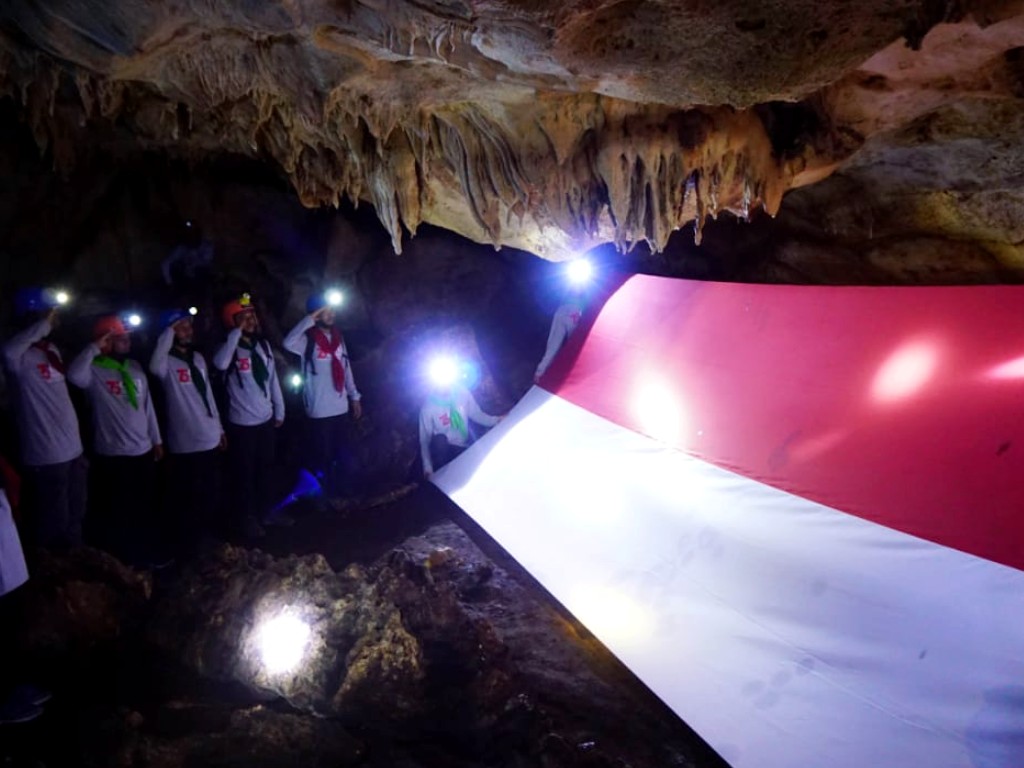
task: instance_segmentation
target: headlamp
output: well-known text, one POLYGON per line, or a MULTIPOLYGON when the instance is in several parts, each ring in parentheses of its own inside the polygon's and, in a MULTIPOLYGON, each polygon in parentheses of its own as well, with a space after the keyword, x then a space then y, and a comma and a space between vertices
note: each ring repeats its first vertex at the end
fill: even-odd
POLYGON ((569 261, 566 271, 569 282, 575 286, 582 286, 588 283, 591 279, 593 275, 593 266, 589 260, 582 258, 569 261))

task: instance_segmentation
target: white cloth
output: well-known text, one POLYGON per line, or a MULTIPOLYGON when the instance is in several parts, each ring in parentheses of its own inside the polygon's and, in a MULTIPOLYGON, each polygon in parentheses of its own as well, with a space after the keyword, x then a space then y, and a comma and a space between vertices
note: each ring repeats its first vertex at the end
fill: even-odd
POLYGON ((433 435, 443 435, 450 444, 459 447, 465 447, 469 442, 468 427, 471 420, 485 427, 492 427, 500 421, 500 417, 488 414, 481 410, 475 399, 469 391, 462 387, 455 387, 447 398, 434 394, 421 406, 419 422, 419 432, 422 463, 424 474, 433 473, 433 466, 430 454, 430 443, 433 435), (467 428, 466 435, 459 431, 452 422, 451 414, 453 410, 457 411, 467 428))
POLYGON ((310 315, 303 318, 286 336, 283 343, 284 348, 300 357, 303 377, 303 400, 306 414, 311 418, 325 418, 345 414, 349 409, 349 400, 360 400, 361 396, 355 383, 346 346, 343 339, 333 354, 322 351, 314 344, 312 352, 312 366, 306 358, 307 346, 310 342, 306 332, 315 326, 315 319, 310 315), (344 367, 345 375, 345 393, 339 393, 335 387, 332 374, 332 356, 338 359, 344 367))
POLYGON ((101 456, 139 456, 147 453, 162 441, 145 373, 139 363, 128 359, 127 364, 136 389, 137 407, 131 405, 120 372, 93 365, 101 349, 95 344, 90 344, 77 356, 68 369, 67 378, 73 384, 85 390, 93 410, 94 434, 94 451, 101 456))
POLYGON ((0 488, 0 596, 10 592, 25 583, 28 579, 28 572, 18 532, 14 522, 11 507, 5 491, 0 488))
POLYGON ((535 378, 540 378, 544 374, 565 341, 575 330, 579 323, 582 313, 582 308, 579 302, 568 302, 561 305, 556 311, 552 321, 545 353, 535 372, 535 378))
POLYGON ((174 327, 168 327, 161 334, 157 341, 150 363, 150 372, 160 381, 165 393, 167 404, 168 449, 171 453, 182 454, 211 450, 219 445, 223 431, 206 364, 202 355, 196 351, 193 356, 193 362, 206 383, 206 402, 209 406, 209 412, 193 380, 189 366, 185 361, 170 354, 174 341, 174 327))
MULTIPOLYGON (((33 346, 47 337, 52 329, 50 322, 44 318, 10 339, 3 347, 4 360, 14 386, 16 419, 18 423, 23 462, 27 466, 42 466, 68 462, 81 455, 82 449, 78 419, 70 399, 64 375, 52 366, 45 351, 33 346)), ((59 358, 59 352, 52 344, 48 344, 49 350, 59 358)))
POLYGON ((214 355, 213 364, 219 370, 228 372, 225 383, 229 399, 228 421, 239 426, 257 426, 273 418, 277 421, 283 421, 285 416, 284 402, 273 354, 268 344, 258 342, 254 350, 263 359, 269 373, 265 391, 257 385, 253 375, 250 350, 239 348, 242 333, 240 328, 234 328, 228 335, 227 339, 214 355), (231 366, 233 358, 237 363, 231 366))

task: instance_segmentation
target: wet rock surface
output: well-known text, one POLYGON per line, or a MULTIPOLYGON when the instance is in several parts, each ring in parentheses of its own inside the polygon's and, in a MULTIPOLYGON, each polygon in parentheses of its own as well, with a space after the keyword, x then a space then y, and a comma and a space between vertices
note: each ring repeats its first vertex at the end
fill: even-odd
POLYGON ((12 765, 225 766, 260 765, 373 766, 713 766, 718 760, 597 642, 492 544, 480 539, 487 555, 455 521, 464 522, 436 490, 424 488, 373 510, 352 510, 346 515, 311 510, 299 515, 299 524, 260 549, 228 544, 216 546, 195 560, 155 574, 152 592, 139 591, 142 578, 94 551, 52 567, 38 581, 32 603, 52 612, 47 596, 63 594, 100 560, 119 576, 111 588, 124 608, 115 642, 102 605, 83 609, 93 643, 118 651, 84 661, 65 647, 49 650, 45 663, 61 660, 65 672, 47 680, 57 693, 42 720, 4 732, 0 751, 12 765), (255 643, 260 624, 286 607, 309 624, 311 632, 302 663, 291 672, 270 672, 255 643))

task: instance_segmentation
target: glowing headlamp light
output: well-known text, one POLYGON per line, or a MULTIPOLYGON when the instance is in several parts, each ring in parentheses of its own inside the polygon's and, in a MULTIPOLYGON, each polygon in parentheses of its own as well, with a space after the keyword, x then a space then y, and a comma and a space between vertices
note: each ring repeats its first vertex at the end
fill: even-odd
POLYGON ((566 272, 569 282, 576 286, 580 286, 584 285, 590 281, 593 275, 593 265, 586 259, 580 258, 569 262, 566 272))
POLYGON ((187 311, 190 316, 194 317, 198 315, 198 308, 194 306, 190 306, 187 311))
POLYGON ((139 327, 142 323, 142 317, 137 313, 131 313, 126 315, 124 319, 128 326, 135 328, 139 327))
POLYGON ((70 302, 70 295, 66 290, 58 289, 53 292, 53 298, 57 305, 64 306, 70 302))
POLYGON ((302 386, 303 382, 302 376, 298 372, 291 375, 289 380, 292 387, 298 389, 302 386))
POLYGON ((451 386, 456 383, 460 375, 460 367, 458 361, 451 357, 445 356, 440 356, 431 360, 428 369, 428 375, 432 384, 438 387, 446 388, 451 386))
POLYGON ((324 293, 324 298, 327 306, 333 307, 337 307, 342 304, 344 297, 341 291, 337 289, 330 289, 324 293))

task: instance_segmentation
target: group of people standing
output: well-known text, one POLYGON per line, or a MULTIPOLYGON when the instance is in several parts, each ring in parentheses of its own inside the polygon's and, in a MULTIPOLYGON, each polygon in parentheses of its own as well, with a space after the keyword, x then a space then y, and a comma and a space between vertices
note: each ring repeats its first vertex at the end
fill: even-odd
MULTIPOLYGON (((167 505, 173 509, 170 533, 180 547, 217 521, 250 535, 261 535, 265 524, 290 524, 288 516, 273 512, 270 479, 273 475, 275 432, 285 419, 284 401, 273 350, 261 333, 256 309, 245 295, 226 303, 221 314, 229 333, 212 358, 213 367, 222 372, 228 408, 222 423, 208 363, 194 345, 193 316, 184 308, 164 312, 148 370, 164 391, 166 444, 158 421, 145 368, 131 357, 132 332, 120 316, 101 317, 92 327, 92 341, 67 365, 50 337, 59 323, 60 307, 47 289, 26 289, 16 296, 16 309, 24 327, 3 346, 4 361, 11 381, 20 441, 31 541, 43 547, 66 547, 81 544, 88 496, 92 496, 90 534, 97 544, 130 561, 149 563, 170 554, 160 540, 147 501, 154 497, 156 463, 169 456, 167 505), (92 453, 86 462, 77 417, 66 382, 84 391, 92 417, 92 453), (224 452, 228 462, 229 489, 217 494, 224 452)), ((334 311, 315 295, 308 305, 309 313, 285 339, 285 348, 301 357, 305 375, 304 398, 308 420, 306 463, 321 477, 328 494, 341 488, 337 470, 346 413, 361 417, 361 404, 344 341, 335 324, 334 311)))
MULTIPOLYGON (((272 506, 276 432, 285 420, 285 403, 274 352, 262 333, 256 309, 246 293, 226 303, 221 310, 227 337, 211 356, 212 367, 221 373, 227 408, 222 419, 208 362, 195 347, 194 310, 174 309, 163 313, 147 371, 164 392, 166 444, 158 421, 146 369, 132 357, 132 329, 116 314, 99 318, 92 327, 92 341, 67 365, 51 338, 62 312, 52 291, 37 288, 20 290, 14 303, 23 328, 3 345, 4 362, 11 380, 20 438, 29 538, 36 545, 55 549, 81 544, 88 500, 91 496, 90 540, 128 561, 151 565, 196 544, 200 533, 262 535, 267 525, 291 525, 291 518, 272 506), (92 453, 86 462, 77 416, 66 382, 84 391, 92 417, 92 453), (166 520, 158 524, 155 507, 156 466, 167 455, 166 520), (228 486, 220 484, 226 458, 228 486)), ((347 418, 362 418, 362 404, 345 343, 325 294, 313 294, 306 305, 307 313, 286 336, 282 346, 300 359, 305 420, 302 464, 315 474, 328 498, 342 494, 347 418)), ((484 412, 466 387, 455 380, 433 388, 419 413, 420 456, 424 477, 468 446, 474 437, 471 422, 488 429, 501 418, 484 412)), ((580 319, 583 304, 574 295, 555 312, 545 354, 534 374, 537 382, 580 319)))

